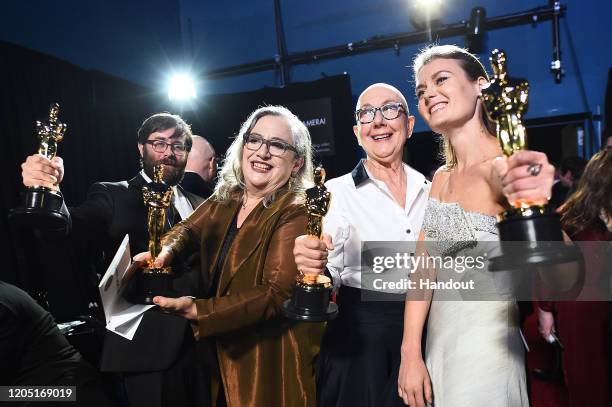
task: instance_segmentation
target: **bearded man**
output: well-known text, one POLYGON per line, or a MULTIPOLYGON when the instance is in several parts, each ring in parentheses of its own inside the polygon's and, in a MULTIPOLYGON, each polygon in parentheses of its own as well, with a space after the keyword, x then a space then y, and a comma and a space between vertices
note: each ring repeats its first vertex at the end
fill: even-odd
MULTIPOLYGON (((164 163, 164 180, 174 191, 166 222, 168 228, 186 217, 204 200, 185 191, 178 185, 183 176, 188 155, 192 145, 191 129, 179 116, 166 113, 158 113, 146 119, 138 131, 138 149, 141 159, 142 170, 129 181, 93 183, 86 199, 79 207, 64 208, 72 221, 68 234, 78 238, 66 241, 88 240, 95 251, 103 272, 109 264, 125 235, 129 235, 131 254, 146 251, 148 246, 147 211, 143 200, 142 187, 153 180, 153 166, 164 163)), ((132 341, 107 330, 100 363, 102 371, 114 373, 118 400, 122 405, 143 406, 206 405, 209 397, 202 377, 206 371, 197 363, 193 333, 187 321, 183 318, 164 313, 155 308, 146 312, 132 341)), ((24 186, 42 186, 57 190, 63 178, 64 170, 62 159, 57 156, 50 160, 40 154, 28 156, 22 167, 22 177, 24 186)), ((195 257, 173 264, 174 288, 179 296, 197 295, 199 288, 199 265, 195 257)))

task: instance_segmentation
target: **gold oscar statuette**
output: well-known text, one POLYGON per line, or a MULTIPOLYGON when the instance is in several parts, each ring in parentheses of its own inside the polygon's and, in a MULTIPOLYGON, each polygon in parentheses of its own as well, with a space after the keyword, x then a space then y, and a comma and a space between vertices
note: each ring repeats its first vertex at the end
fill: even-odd
MULTIPOLYGON (((511 208, 499 214, 497 224, 503 255, 490 259, 489 267, 491 271, 512 269, 532 265, 564 263, 577 260, 580 255, 576 251, 559 244, 563 239, 559 215, 548 211, 544 203, 524 199, 509 203, 511 208)), ((523 120, 528 107, 529 85, 526 79, 513 78, 508 75, 506 52, 494 48, 489 59, 493 70, 493 77, 488 85, 482 89, 480 97, 488 116, 496 125, 496 134, 504 155, 508 157, 517 152, 527 148, 527 133, 523 120)), ((532 175, 537 176, 541 167, 534 163, 532 175)))
MULTIPOLYGON (((492 53, 490 59, 494 75, 488 86, 482 89, 481 96, 485 110, 490 119, 496 123, 496 134, 504 155, 508 157, 516 152, 527 149, 527 134, 523 119, 528 107, 529 84, 527 80, 508 77, 506 65, 506 55, 504 51, 494 49, 492 53)), ((544 206, 525 200, 520 200, 509 203, 517 209, 524 209, 526 213, 535 210, 543 214, 544 206)))
POLYGON ((171 205, 173 190, 164 184, 163 179, 164 165, 156 165, 153 170, 154 172, 154 177, 152 185, 148 186, 143 186, 143 199, 148 211, 147 221, 149 236, 149 240, 148 247, 151 254, 151 258, 148 265, 144 272, 147 273, 171 273, 171 267, 156 268, 152 265, 161 251, 161 238, 164 232, 164 228, 167 219, 166 212, 171 205))
POLYGON ((171 266, 156 267, 154 263, 162 248, 161 243, 162 236, 166 232, 165 228, 167 221, 167 210, 171 206, 173 190, 163 182, 164 165, 160 164, 153 167, 153 181, 142 187, 143 200, 147 210, 147 222, 149 237, 148 247, 151 257, 135 284, 135 288, 130 290, 128 299, 132 302, 152 305, 154 296, 159 296, 173 297, 172 282, 172 270, 171 266))
MULTIPOLYGON (((296 284, 291 298, 283 303, 283 314, 291 319, 309 322, 319 322, 334 319, 339 311, 336 304, 329 301, 332 289, 331 279, 324 275, 308 275, 300 272, 296 280, 296 284)), ((325 170, 320 165, 314 169, 314 177, 315 185, 305 191, 305 204, 307 212, 307 234, 309 238, 320 239, 323 231, 323 218, 328 212, 331 199, 331 194, 324 185, 325 177, 325 170)))
POLYGON ((58 143, 62 141, 67 128, 67 125, 58 121, 59 111, 59 103, 54 103, 51 107, 49 113, 49 119, 47 123, 36 121, 37 134, 39 139, 39 144, 38 153, 46 157, 50 160, 56 156, 58 143))
MULTIPOLYGON (((47 230, 65 229, 69 221, 68 215, 62 211, 63 199, 58 186, 51 188, 40 186, 27 187, 22 196, 21 206, 12 210, 9 215, 12 221, 47 230)), ((36 121, 36 131, 39 142, 38 153, 51 160, 56 156, 58 143, 63 140, 68 125, 59 122, 59 104, 55 103, 50 106, 48 122, 36 121)))

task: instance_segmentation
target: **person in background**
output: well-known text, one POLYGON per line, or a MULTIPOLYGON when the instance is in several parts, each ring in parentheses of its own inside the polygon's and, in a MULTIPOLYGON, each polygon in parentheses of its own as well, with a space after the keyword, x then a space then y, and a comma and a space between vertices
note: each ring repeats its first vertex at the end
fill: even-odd
POLYGON ((191 150, 188 156, 183 177, 180 184, 184 189, 205 199, 206 199, 212 194, 216 172, 216 157, 215 152, 211 144, 204 138, 194 134, 192 137, 193 142, 191 150))
POLYGON ((602 137, 602 149, 611 148, 612 148, 612 129, 607 129, 603 132, 602 137))
POLYGON ((577 156, 572 156, 563 159, 559 171, 559 179, 553 186, 551 198, 547 207, 553 211, 558 209, 564 203, 567 198, 574 190, 581 176, 587 161, 577 156))
MULTIPOLYGON (((67 402, 67 405, 90 407, 113 406, 111 402, 106 396, 98 372, 82 358, 59 330, 52 316, 39 305, 25 292, 10 284, 0 281, 0 367, 0 385, 18 389, 28 386, 76 386, 76 402, 67 402)), ((21 405, 18 401, 7 403, 10 405, 21 405)))
POLYGON ((575 191, 560 209, 564 229, 583 251, 585 262, 585 281, 576 301, 539 301, 537 310, 540 334, 546 341, 555 331, 564 347, 562 354, 563 373, 570 407, 587 406, 609 406, 612 401, 609 383, 610 377, 610 306, 609 300, 610 290, 610 265, 606 263, 606 256, 610 255, 609 243, 612 238, 612 149, 605 149, 595 154, 587 164, 575 191))

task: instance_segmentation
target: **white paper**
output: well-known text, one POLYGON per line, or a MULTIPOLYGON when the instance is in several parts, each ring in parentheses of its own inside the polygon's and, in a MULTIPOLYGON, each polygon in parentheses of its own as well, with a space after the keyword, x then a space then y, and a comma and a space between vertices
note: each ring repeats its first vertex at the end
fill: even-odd
POLYGON ((130 265, 131 257, 129 246, 129 236, 126 234, 107 270, 99 284, 99 288, 104 310, 106 327, 107 329, 120 335, 131 341, 143 317, 143 313, 156 305, 143 305, 130 303, 123 298, 121 283, 126 271, 130 265))
POLYGON ((136 318, 127 322, 123 324, 119 324, 111 329, 107 326, 107 328, 113 332, 129 340, 132 340, 142 319, 143 319, 144 313, 140 313, 136 318))

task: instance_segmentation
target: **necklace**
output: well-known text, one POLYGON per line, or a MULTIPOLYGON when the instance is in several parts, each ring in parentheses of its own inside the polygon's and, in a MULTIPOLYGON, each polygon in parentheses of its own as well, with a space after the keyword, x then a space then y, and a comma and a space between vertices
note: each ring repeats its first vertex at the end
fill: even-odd
POLYGON ((245 193, 241 206, 242 206, 242 209, 247 209, 247 207, 253 207, 257 205, 261 200, 262 199, 254 199, 250 204, 248 198, 245 193))

